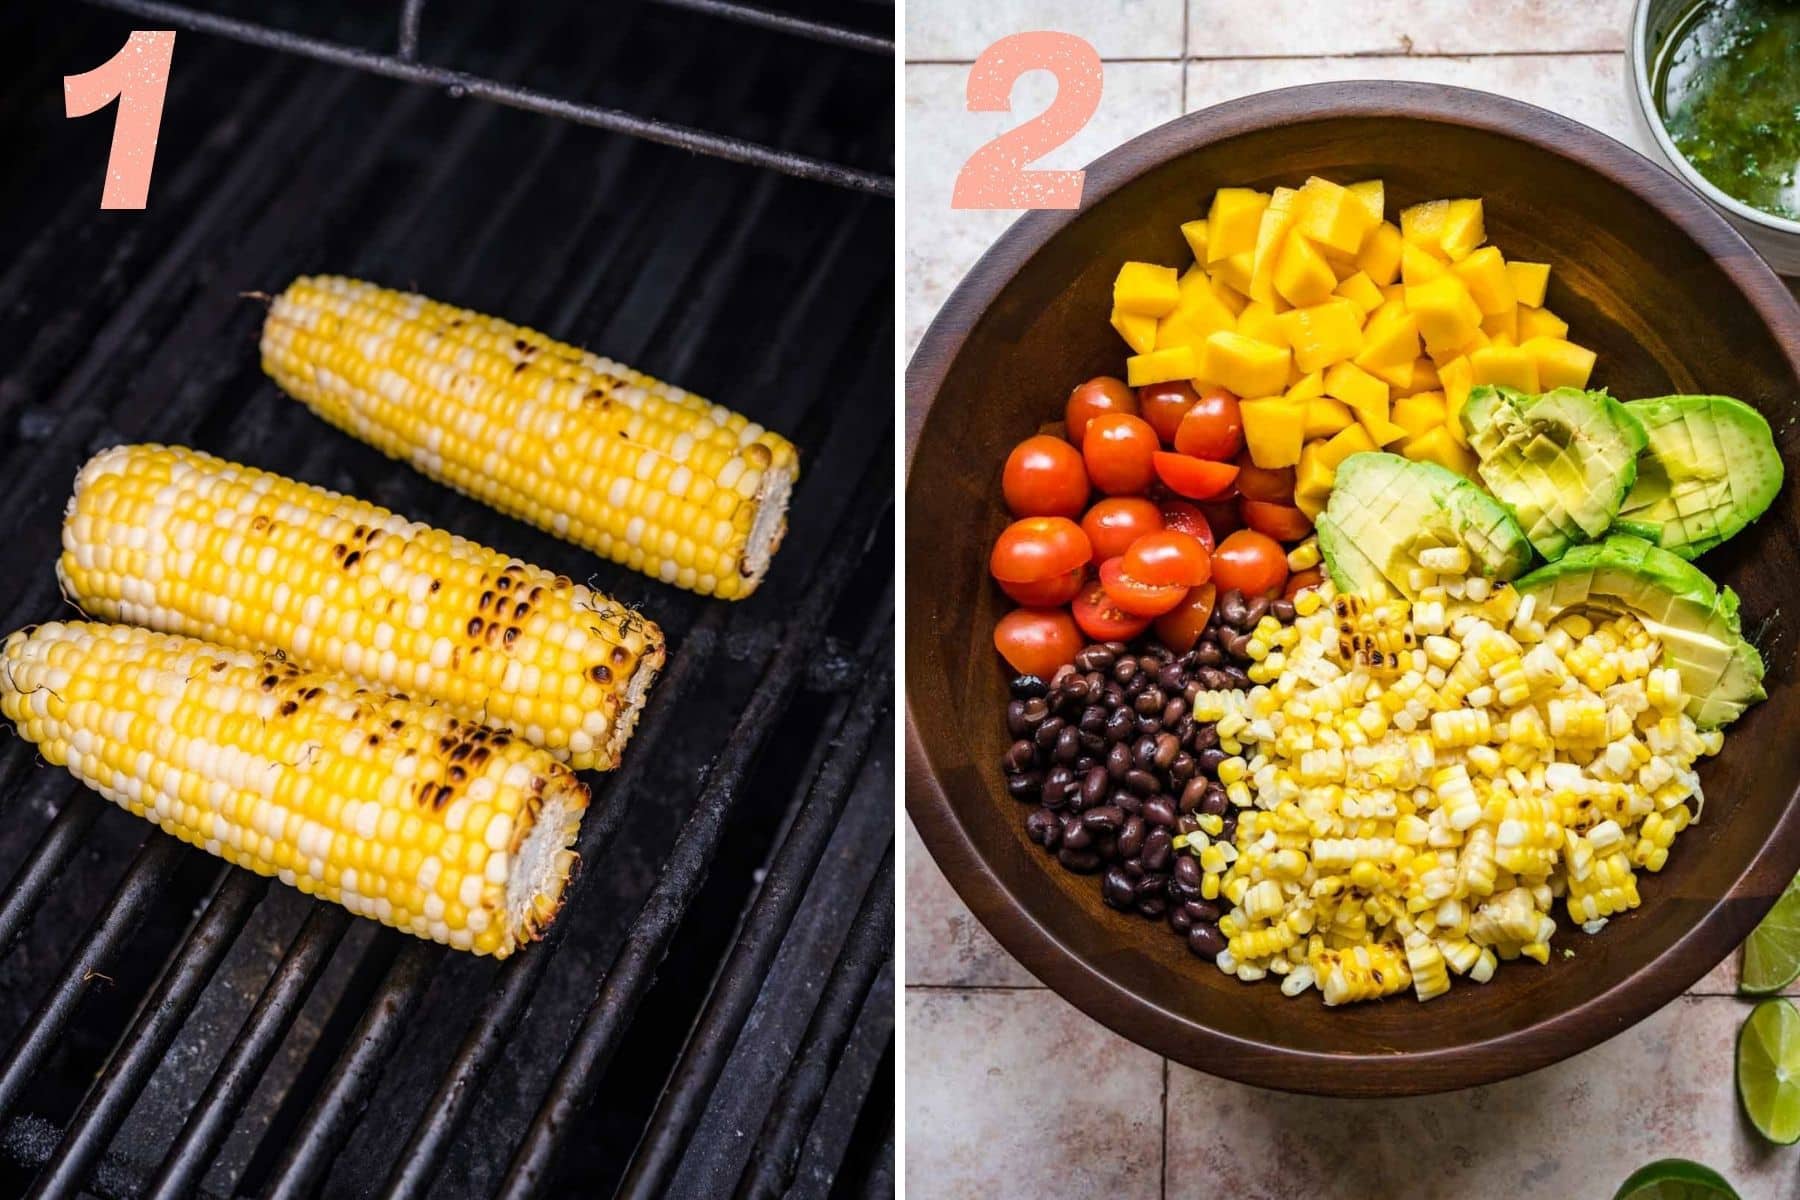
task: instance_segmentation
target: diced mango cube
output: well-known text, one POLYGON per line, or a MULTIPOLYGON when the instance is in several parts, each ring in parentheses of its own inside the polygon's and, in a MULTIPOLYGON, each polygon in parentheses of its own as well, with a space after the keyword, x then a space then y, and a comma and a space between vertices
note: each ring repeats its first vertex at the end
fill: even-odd
POLYGON ((1517 347, 1490 346, 1474 350, 1468 357, 1473 385, 1489 384, 1507 387, 1534 395, 1540 391, 1537 363, 1531 355, 1517 347))
POLYGON ((1296 471, 1295 486, 1296 504, 1309 512, 1309 516, 1317 517, 1317 512, 1324 507, 1335 479, 1335 465, 1325 460, 1328 441, 1310 440, 1304 445, 1296 471), (1307 508, 1309 501, 1316 501, 1316 508, 1307 508))
POLYGON ((1281 327, 1284 342, 1293 348, 1295 365, 1303 372, 1313 372, 1355 356, 1361 348, 1363 339, 1362 316, 1356 305, 1347 299, 1338 298, 1306 307, 1297 307, 1275 318, 1281 327))
POLYGON ((1548 308, 1533 308, 1521 306, 1518 312, 1516 339, 1520 344, 1537 337, 1565 339, 1569 331, 1568 324, 1548 308))
POLYGON ((1262 215, 1253 251, 1249 297, 1278 309, 1274 278, 1276 264, 1294 223, 1292 207, 1295 191, 1287 188, 1276 188, 1262 215))
POLYGON ((1441 391, 1442 387, 1436 364, 1428 357, 1422 355, 1414 360, 1412 381, 1405 388, 1395 388, 1395 395, 1432 391, 1441 391))
POLYGON ((1362 314, 1367 314, 1380 307, 1383 300, 1381 289, 1366 272, 1357 269, 1340 281, 1334 290, 1334 294, 1351 302, 1362 314))
POLYGON ((1518 321, 1519 307, 1515 305, 1501 313, 1493 314, 1484 317, 1481 324, 1481 331, 1497 344, 1514 345, 1518 344, 1518 321))
POLYGON ((1283 396, 1241 401, 1240 407, 1245 445, 1255 466, 1272 469, 1293 466, 1298 462, 1304 438, 1305 402, 1296 403, 1283 396))
POLYGON ((1459 261, 1475 250, 1485 239, 1482 203, 1479 199, 1458 199, 1454 200, 1434 200, 1410 207, 1401 213, 1401 227, 1404 240, 1426 247, 1450 261, 1459 261))
POLYGON ((1208 336, 1200 351, 1197 375, 1222 386, 1240 396, 1260 397, 1279 393, 1286 384, 1291 354, 1287 348, 1274 346, 1234 331, 1218 331, 1208 336))
POLYGON ((1159 322, 1157 318, 1115 308, 1111 315, 1111 324, 1134 352, 1138 354, 1145 354, 1156 348, 1159 331, 1159 322))
POLYGON ((1401 305, 1378 310, 1364 328, 1362 349, 1355 358, 1355 363, 1364 370, 1385 380, 1390 386, 1405 387, 1411 384, 1413 365, 1420 352, 1418 320, 1401 305))
POLYGON ((1378 445, 1393 441, 1404 435, 1405 431, 1390 421, 1388 414, 1389 385, 1350 363, 1338 363, 1325 373, 1325 387, 1327 395, 1345 402, 1378 445))
POLYGON ((1586 388, 1596 359, 1594 352, 1562 339, 1543 337, 1535 337, 1523 343, 1519 348, 1520 352, 1532 359, 1537 368, 1540 385, 1545 391, 1560 387, 1586 388))
POLYGON ((1260 221, 1270 199, 1269 195, 1248 188, 1226 187, 1215 192, 1206 220, 1208 228, 1207 261, 1210 265, 1254 250, 1260 221))
POLYGON ((1272 279, 1275 292, 1297 308, 1320 304, 1329 299, 1338 282, 1333 268, 1320 251, 1307 237, 1296 231, 1287 236, 1274 264, 1272 279))
POLYGON ((1381 223, 1385 216, 1385 194, 1383 180, 1373 179, 1353 183, 1347 186, 1347 190, 1360 201, 1369 212, 1375 224, 1381 223))
POLYGON ((1447 266, 1428 248, 1417 243, 1407 242, 1402 246, 1401 273, 1403 282, 1409 287, 1426 282, 1447 272, 1447 266))
POLYGON ((1180 298, 1174 311, 1164 322, 1175 320, 1194 333, 1188 340, 1197 343, 1214 330, 1236 328, 1236 313, 1221 297, 1221 292, 1197 265, 1182 275, 1180 282, 1180 298))
POLYGON ((1504 258, 1496 247, 1488 246, 1474 251, 1453 266, 1453 270, 1463 282, 1483 314, 1489 316, 1511 312, 1516 304, 1515 295, 1504 258))
POLYGON ((1432 462, 1471 479, 1475 477, 1477 461, 1474 454, 1455 440, 1446 426, 1439 426, 1403 441, 1397 449, 1404 457, 1417 461, 1432 462))
POLYGON ((1343 460, 1356 453, 1374 451, 1380 448, 1361 424, 1353 424, 1319 445, 1318 460, 1333 472, 1343 460))
POLYGON ((1328 438, 1357 422, 1356 415, 1341 401, 1327 397, 1319 396, 1308 401, 1305 412, 1303 435, 1307 439, 1328 438))
POLYGON ((1246 336, 1273 346, 1284 346, 1288 345, 1286 330, 1279 317, 1268 304, 1258 301, 1251 301, 1239 314, 1232 328, 1246 336))
POLYGON ((1310 401, 1323 396, 1323 371, 1315 370, 1303 375, 1289 385, 1286 395, 1288 399, 1296 401, 1310 401))
POLYGON ((1441 241, 1445 220, 1448 214, 1449 200, 1439 199, 1416 204, 1403 209, 1400 214, 1400 226, 1403 237, 1407 242, 1434 247, 1441 241))
POLYGON ((1507 265, 1507 271, 1517 302, 1532 307, 1542 307, 1544 303, 1550 266, 1546 264, 1511 260, 1507 265))
POLYGON ((1372 214, 1366 203, 1342 186, 1316 176, 1308 179, 1294 199, 1294 209, 1297 228, 1312 241, 1346 256, 1356 256, 1371 229, 1380 222, 1380 214, 1372 214))
POLYGON ((1116 276, 1113 287, 1114 307, 1126 312, 1161 318, 1174 309, 1179 299, 1179 278, 1175 269, 1145 262, 1125 262, 1116 276))
POLYGON ((1195 353, 1191 346, 1182 345, 1131 356, 1127 360, 1127 382, 1132 388, 1162 382, 1194 379, 1202 373, 1196 370, 1195 353))
POLYGON ((1446 417, 1445 400, 1441 392, 1420 392, 1392 401, 1390 419, 1402 428, 1412 437, 1444 425, 1446 417))
POLYGON ((1467 439, 1460 422, 1460 414, 1466 403, 1473 385, 1471 368, 1467 359, 1458 357, 1440 364, 1437 369, 1446 401, 1446 425, 1459 445, 1467 446, 1467 439))
POLYGON ((1208 272, 1215 284, 1222 284, 1247 299, 1250 293, 1252 260, 1252 250, 1247 250, 1209 264, 1208 272))
POLYGON ((1447 273, 1421 284, 1406 286, 1407 309, 1417 318, 1419 331, 1433 357, 1438 358, 1440 352, 1462 346, 1478 333, 1482 314, 1460 279, 1447 273))
POLYGON ((1180 229, 1194 256, 1196 263, 1203 265, 1206 261, 1208 238, 1208 223, 1204 218, 1183 223, 1180 229))
POLYGON ((1370 232, 1356 259, 1356 265, 1378 285, 1385 286, 1394 282, 1400 271, 1403 243, 1400 229, 1390 222, 1384 221, 1370 232))

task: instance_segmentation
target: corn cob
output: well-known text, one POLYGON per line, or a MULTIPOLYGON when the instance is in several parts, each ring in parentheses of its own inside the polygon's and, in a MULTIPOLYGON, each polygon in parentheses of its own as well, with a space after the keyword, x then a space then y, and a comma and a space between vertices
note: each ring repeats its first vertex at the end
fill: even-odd
POLYGON ((459 717, 506 728, 580 769, 615 767, 666 652, 657 626, 596 592, 549 572, 355 499, 181 448, 134 444, 102 451, 80 471, 66 517, 58 572, 68 596, 93 615, 201 638, 237 649, 282 652, 303 667, 345 674, 375 687, 444 702, 459 717))
POLYGON ((46 624, 11 635, 0 649, 0 709, 44 756, 125 809, 212 854, 418 936, 499 958, 542 935, 559 909, 588 792, 569 768, 510 734, 461 720, 441 705, 365 690, 335 675, 310 673, 282 656, 249 653, 128 626, 79 622, 46 624))
POLYGON ((260 344, 265 372, 321 417, 428 475, 540 528, 668 583, 725 599, 748 597, 760 582, 785 530, 785 509, 799 465, 793 444, 740 415, 604 358, 498 319, 343 277, 302 277, 273 300, 260 344))

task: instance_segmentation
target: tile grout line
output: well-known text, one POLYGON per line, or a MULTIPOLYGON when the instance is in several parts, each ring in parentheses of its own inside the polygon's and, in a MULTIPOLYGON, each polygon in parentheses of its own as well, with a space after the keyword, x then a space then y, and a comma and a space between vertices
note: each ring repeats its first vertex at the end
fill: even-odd
POLYGON ((1020 993, 1043 993, 1052 990, 1040 984, 1015 985, 1007 984, 961 984, 915 983, 908 982, 904 986, 906 991, 953 993, 972 993, 976 994, 989 993, 1001 994, 1020 993))
MULTIPOLYGON (((1402 49, 1315 54, 1138 56, 1103 56, 1102 63, 1184 65, 1191 63, 1274 62, 1293 62, 1371 59, 1464 60, 1510 58, 1568 58, 1617 56, 1625 53, 1624 47, 1541 50, 1515 50, 1448 52, 1419 52, 1402 49)), ((908 58, 905 66, 971 66, 975 60, 971 58, 908 58)))
POLYGON ((1162 1084, 1161 1105, 1162 1121, 1159 1184, 1159 1195, 1162 1200, 1167 1200, 1167 1185, 1168 1173, 1167 1148, 1169 1121, 1168 1103, 1169 1099, 1170 1060, 1165 1056, 1162 1060, 1162 1084))
POLYGON ((1180 85, 1181 111, 1185 116, 1188 110, 1188 71, 1186 65, 1186 57, 1190 47, 1191 14, 1192 4, 1184 2, 1182 8, 1182 27, 1180 49, 1183 56, 1180 85))

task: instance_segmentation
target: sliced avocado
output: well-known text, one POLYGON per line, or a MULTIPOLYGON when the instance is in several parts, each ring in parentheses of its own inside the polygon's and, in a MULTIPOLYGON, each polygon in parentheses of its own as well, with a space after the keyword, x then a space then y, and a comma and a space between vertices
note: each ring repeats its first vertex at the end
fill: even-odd
POLYGON ((1558 560, 1570 546, 1599 538, 1611 526, 1636 478, 1638 456, 1646 441, 1644 430, 1625 407, 1604 393, 1563 387, 1532 397, 1508 388, 1483 385, 1472 390, 1459 418, 1479 461, 1478 472, 1491 491, 1508 507, 1537 551, 1547 560, 1558 560))
POLYGON ((1762 684, 1764 665, 1756 649, 1742 635, 1738 596, 1728 587, 1720 588, 1689 562, 1638 537, 1614 533, 1601 542, 1581 545, 1516 581, 1520 594, 1537 596, 1538 620, 1550 620, 1566 609, 1582 607, 1633 613, 1661 644, 1665 663, 1679 669, 1687 699, 1686 711, 1701 728, 1714 728, 1734 721, 1751 704, 1766 697, 1762 684))
POLYGON ((1689 560, 1733 536, 1767 509, 1783 483, 1783 465, 1766 419, 1749 405, 1730 397, 1709 395, 1674 395, 1629 402, 1625 406, 1646 430, 1647 446, 1639 460, 1637 478, 1621 507, 1617 525, 1689 560))
POLYGON ((1462 546, 1469 552, 1471 573, 1502 581, 1516 576, 1531 560, 1530 544, 1505 509, 1472 482, 1436 464, 1412 461, 1390 453, 1366 452, 1347 457, 1338 467, 1326 512, 1319 517, 1320 547, 1338 589, 1371 595, 1396 593, 1412 597, 1410 578, 1418 552, 1424 548, 1462 546))

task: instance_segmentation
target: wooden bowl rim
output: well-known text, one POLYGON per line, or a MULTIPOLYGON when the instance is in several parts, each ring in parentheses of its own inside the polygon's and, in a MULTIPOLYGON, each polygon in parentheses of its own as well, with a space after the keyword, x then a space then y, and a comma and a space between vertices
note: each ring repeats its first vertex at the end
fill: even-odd
MULTIPOLYGON (((1159 1007, 1105 975, 1037 922, 980 854, 958 818, 918 733, 909 686, 906 719, 906 808, 920 835, 952 887, 1006 950, 1047 986, 1126 1039, 1202 1071, 1254 1086, 1332 1096, 1402 1096, 1454 1090, 1514 1077, 1575 1055, 1625 1030, 1681 995, 1736 947, 1739 929, 1760 918, 1800 867, 1800 777, 1787 808, 1728 890, 1676 941, 1636 971, 1579 1004, 1499 1037, 1436 1050, 1374 1054, 1311 1052, 1238 1038, 1159 1007), (1782 881, 1759 890, 1754 880, 1782 881)), ((1588 168, 1651 206, 1715 260, 1767 328, 1800 380, 1800 305, 1736 230, 1681 181, 1626 145, 1567 117, 1510 98, 1449 85, 1391 81, 1351 81, 1281 88, 1186 114, 1124 143, 1088 165, 1081 209, 1032 211, 1014 222, 971 268, 935 316, 907 366, 907 481, 922 429, 946 375, 967 336, 1007 284, 1048 241, 1084 212, 1150 170, 1197 148, 1279 124, 1387 117, 1460 126, 1520 141, 1588 168)))

